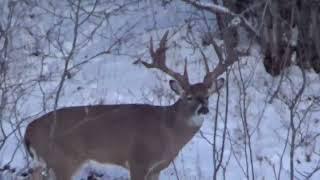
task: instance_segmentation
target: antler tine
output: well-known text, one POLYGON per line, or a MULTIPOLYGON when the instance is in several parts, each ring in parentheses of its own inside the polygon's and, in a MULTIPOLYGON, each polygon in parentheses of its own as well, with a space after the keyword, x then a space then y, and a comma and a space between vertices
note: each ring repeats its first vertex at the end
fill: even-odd
POLYGON ((152 58, 153 56, 154 58, 155 51, 154 53, 153 44, 153 40, 151 35, 150 39, 150 43, 149 41, 150 47, 149 48, 149 52, 152 58))
POLYGON ((167 39, 169 32, 168 30, 167 30, 161 39, 159 45, 159 49, 166 49, 166 45, 167 39))
POLYGON ((207 73, 204 78, 203 82, 209 86, 211 86, 215 79, 222 74, 227 70, 228 66, 231 66, 233 63, 237 61, 237 59, 233 60, 226 61, 224 64, 222 61, 219 61, 218 65, 215 67, 213 71, 207 73))
POLYGON ((189 83, 189 79, 187 67, 187 59, 185 58, 184 72, 184 74, 183 75, 185 80, 189 83))
POLYGON ((204 66, 206 73, 209 73, 210 72, 208 60, 202 49, 200 47, 200 52, 203 58, 202 58, 204 62, 204 63, 205 68, 204 66))
POLYGON ((188 76, 186 69, 186 64, 185 67, 185 71, 183 75, 174 71, 167 67, 166 62, 166 51, 167 49, 166 44, 169 31, 166 31, 160 41, 159 46, 160 47, 155 50, 153 48, 153 40, 151 36, 150 40, 150 44, 149 51, 153 62, 149 63, 143 61, 139 61, 147 68, 154 68, 158 69, 162 71, 173 78, 178 81, 181 86, 185 89, 186 89, 190 86, 188 76))

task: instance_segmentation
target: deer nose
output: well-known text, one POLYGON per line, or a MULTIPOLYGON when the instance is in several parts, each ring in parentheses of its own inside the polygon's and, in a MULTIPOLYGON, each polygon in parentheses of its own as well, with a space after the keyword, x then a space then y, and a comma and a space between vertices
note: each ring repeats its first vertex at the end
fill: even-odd
POLYGON ((209 113, 209 111, 208 107, 202 106, 198 111, 197 113, 200 114, 205 114, 209 113))

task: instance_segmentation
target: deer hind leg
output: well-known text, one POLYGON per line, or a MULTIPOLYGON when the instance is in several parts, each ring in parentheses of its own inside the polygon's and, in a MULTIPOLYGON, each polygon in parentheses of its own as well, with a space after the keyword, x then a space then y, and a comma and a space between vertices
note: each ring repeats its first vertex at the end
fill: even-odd
POLYGON ((54 180, 72 180, 73 178, 73 176, 76 172, 78 168, 75 164, 71 161, 67 159, 63 159, 60 161, 55 163, 50 166, 52 168, 54 176, 54 180))
POLYGON ((52 180, 72 180, 74 174, 75 174, 79 167, 78 168, 79 163, 76 162, 72 157, 68 156, 63 153, 59 151, 53 151, 54 154, 47 159, 48 164, 47 165, 48 169, 49 167, 50 172, 48 173, 51 178, 49 179, 52 180))
POLYGON ((53 171, 51 170, 47 170, 47 168, 42 166, 36 166, 31 169, 30 169, 28 173, 29 175, 27 176, 27 180, 55 180, 53 171))
POLYGON ((54 180, 54 174, 52 170, 47 167, 47 165, 43 159, 38 157, 34 159, 34 163, 33 167, 29 170, 29 175, 30 173, 28 180, 54 180))

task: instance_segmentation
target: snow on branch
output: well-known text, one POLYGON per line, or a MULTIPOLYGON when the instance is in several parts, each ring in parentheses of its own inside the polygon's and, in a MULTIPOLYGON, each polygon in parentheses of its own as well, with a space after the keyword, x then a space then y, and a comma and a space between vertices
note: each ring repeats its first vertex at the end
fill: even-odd
POLYGON ((199 9, 201 9, 209 11, 213 13, 220 13, 225 14, 234 15, 236 14, 232 12, 227 8, 226 7, 211 3, 199 2, 200 1, 190 0, 183 0, 181 1, 188 3, 186 4, 190 4, 195 7, 199 9))
MULTIPOLYGON (((260 35, 258 32, 252 25, 249 21, 240 14, 237 14, 233 12, 228 8, 223 6, 212 3, 201 2, 196 0, 181 0, 184 2, 191 5, 196 8, 201 10, 205 10, 210 12, 212 13, 216 13, 229 15, 234 16, 236 20, 241 20, 244 25, 244 27, 254 34, 258 39, 260 35)), ((236 24, 231 24, 234 25, 236 24)), ((238 22, 237 24, 239 24, 238 22)))

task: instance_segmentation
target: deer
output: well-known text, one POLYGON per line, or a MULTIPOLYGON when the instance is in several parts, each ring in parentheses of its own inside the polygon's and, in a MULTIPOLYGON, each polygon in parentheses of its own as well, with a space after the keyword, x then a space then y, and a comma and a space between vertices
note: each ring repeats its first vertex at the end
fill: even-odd
POLYGON ((166 63, 166 56, 168 36, 168 30, 160 39, 158 48, 154 50, 152 36, 150 40, 149 52, 151 58, 151 62, 139 60, 139 64, 148 69, 158 69, 173 79, 169 81, 169 87, 180 97, 175 103, 165 106, 160 106, 144 104, 120 104, 79 106, 59 108, 34 120, 27 126, 24 141, 27 150, 31 157, 43 167, 44 171, 50 169, 52 173, 48 173, 45 177, 52 177, 58 180, 70 180, 83 164, 89 161, 95 161, 104 164, 111 164, 123 167, 129 171, 131 180, 158 180, 160 172, 169 166, 184 146, 192 139, 202 126, 205 116, 209 113, 208 100, 210 96, 216 93, 223 87, 225 80, 218 77, 225 72, 230 63, 220 63, 211 71, 207 68, 203 82, 190 84, 189 79, 186 60, 183 74, 175 71, 168 67, 166 63), (50 130, 54 121, 55 123, 53 136, 50 136, 50 130))

